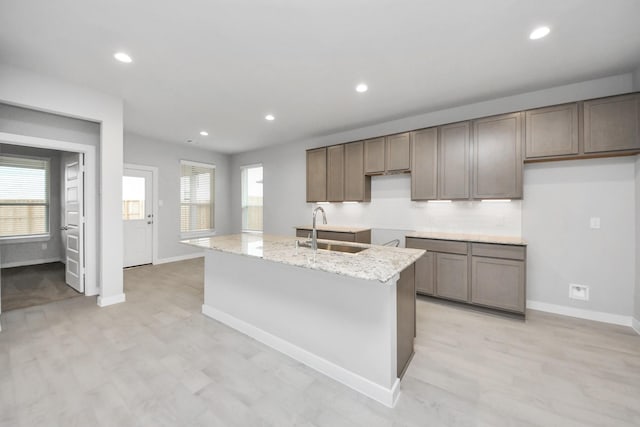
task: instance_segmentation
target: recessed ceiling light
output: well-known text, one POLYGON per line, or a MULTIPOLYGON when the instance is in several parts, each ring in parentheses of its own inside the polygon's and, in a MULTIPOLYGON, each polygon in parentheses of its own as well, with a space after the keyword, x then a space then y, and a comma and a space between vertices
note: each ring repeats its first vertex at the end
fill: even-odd
POLYGON ((114 58, 121 62, 126 63, 130 63, 132 62, 132 58, 127 54, 123 52, 118 52, 114 54, 114 58))
POLYGON ((207 136, 209 135, 207 131, 201 131, 200 134, 202 136, 207 136))
POLYGON ((550 33, 550 28, 545 26, 543 26, 535 29, 531 32, 529 38, 532 40, 536 40, 542 38, 546 36, 550 33))
POLYGON ((271 114, 269 114, 265 116, 265 119, 269 121, 271 121, 275 120, 275 117, 271 114))
POLYGON ((368 90, 368 86, 366 84, 362 83, 356 86, 356 91, 362 93, 367 91, 368 90))

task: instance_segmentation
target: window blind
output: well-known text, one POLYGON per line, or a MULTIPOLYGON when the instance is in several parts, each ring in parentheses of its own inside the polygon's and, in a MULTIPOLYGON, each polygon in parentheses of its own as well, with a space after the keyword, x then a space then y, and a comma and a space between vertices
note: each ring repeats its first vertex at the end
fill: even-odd
POLYGON ((215 206, 215 166, 185 161, 181 161, 181 170, 180 193, 181 204, 180 221, 180 232, 185 233, 210 231, 215 228, 214 216, 215 206))
POLYGON ((0 155, 0 237, 24 237, 49 233, 49 159, 43 159, 0 155))

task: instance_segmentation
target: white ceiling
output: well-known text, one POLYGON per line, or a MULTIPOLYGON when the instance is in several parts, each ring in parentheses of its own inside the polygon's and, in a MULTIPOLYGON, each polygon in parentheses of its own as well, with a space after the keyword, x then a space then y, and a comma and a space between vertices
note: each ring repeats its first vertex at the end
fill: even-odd
POLYGON ((302 0, 1 0, 0 5, 0 61, 110 93, 125 99, 125 130, 167 141, 183 143, 191 137, 200 145, 230 154, 276 143, 297 141, 446 107, 628 71, 640 65, 640 1, 636 0, 440 0, 324 0, 315 2, 302 0), (547 38, 535 42, 528 39, 529 31, 543 23, 553 30, 547 38), (132 65, 115 62, 112 54, 122 49, 134 58, 132 65), (369 85, 369 92, 360 95, 353 89, 362 80, 369 85), (267 112, 276 115, 274 123, 263 120, 267 112), (209 137, 198 136, 199 130, 208 130, 209 137))

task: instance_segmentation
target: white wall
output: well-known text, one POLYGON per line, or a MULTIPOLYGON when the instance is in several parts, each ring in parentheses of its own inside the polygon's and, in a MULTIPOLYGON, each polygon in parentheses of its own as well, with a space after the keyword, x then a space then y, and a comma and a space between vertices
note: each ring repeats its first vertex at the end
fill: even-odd
MULTIPOLYGON (((232 231, 239 232, 241 228, 240 187, 240 165, 264 163, 264 228, 267 233, 292 235, 292 226, 310 223, 313 205, 305 203, 305 149, 345 142, 480 117, 579 100, 625 93, 633 91, 633 75, 629 73, 457 107, 379 124, 310 140, 232 155, 231 172, 231 207, 232 231)), ((334 204, 325 206, 329 223, 348 225, 369 225, 374 227, 374 242, 379 243, 389 238, 402 232, 397 230, 417 229, 470 232, 521 236, 524 227, 522 217, 528 209, 543 209, 527 200, 532 191, 529 187, 531 177, 527 172, 524 183, 525 200, 499 205, 483 205, 479 202, 455 202, 448 205, 431 205, 424 203, 414 203, 409 200, 410 185, 408 176, 374 177, 372 181, 372 202, 361 204, 334 204)), ((588 309, 606 311, 625 316, 630 316, 633 291, 633 273, 623 266, 614 287, 621 293, 613 298, 602 294, 596 283, 588 309)), ((540 301, 560 305, 566 304, 566 297, 540 283, 537 278, 553 275, 552 266, 536 261, 535 252, 548 250, 546 242, 532 244, 529 249, 535 254, 528 265, 529 293, 540 301)), ((590 257, 592 249, 581 245, 576 234, 570 234, 564 244, 573 248, 574 257, 590 257)), ((619 252, 609 250, 602 253, 601 264, 617 264, 619 252)), ((630 167, 627 163, 625 180, 620 181, 628 197, 633 197, 630 167)), ((563 169, 563 164, 546 163, 532 168, 540 171, 563 169)), ((635 245, 629 246, 627 241, 622 258, 634 260, 635 245)), ((602 235, 609 235, 611 229, 603 228, 602 235)), ((633 215, 635 207, 630 205, 629 215, 633 215)), ((581 192, 589 187, 588 183, 584 183, 581 192)), ((587 169, 595 164, 587 162, 587 169)))
POLYGON ((528 300, 626 316, 632 315, 636 257, 635 240, 636 213, 635 198, 635 157, 616 158, 558 162, 526 165, 524 178, 525 182, 523 208, 523 237, 528 241, 528 300), (590 301, 579 301, 568 298, 570 283, 590 286, 590 301), (590 217, 598 217, 601 221, 601 229, 590 229, 590 217))
POLYGON ((35 242, 0 241, 0 250, 2 254, 2 268, 20 265, 30 265, 48 262, 61 261, 63 256, 61 234, 59 230, 61 219, 61 209, 60 202, 61 196, 60 183, 60 151, 42 149, 4 144, 0 144, 0 154, 8 154, 24 156, 31 156, 49 158, 50 182, 49 218, 50 236, 47 240, 39 240, 35 242))
POLYGON ((188 160, 212 164, 216 165, 216 182, 215 225, 217 234, 226 234, 230 233, 229 208, 229 165, 230 159, 228 155, 222 154, 192 146, 182 145, 154 140, 138 135, 126 133, 125 137, 124 156, 125 163, 158 167, 159 176, 158 189, 162 206, 158 206, 158 257, 160 262, 203 252, 196 248, 179 243, 180 237, 180 195, 179 191, 180 179, 180 160, 188 160))
POLYGON ((640 91, 640 64, 633 74, 633 86, 635 91, 640 91))
POLYGON ((96 122, 100 124, 100 182, 99 237, 98 268, 100 295, 97 303, 102 306, 124 301, 122 264, 122 221, 121 217, 123 146, 123 105, 121 99, 25 70, 7 66, 0 64, 0 102, 96 122))

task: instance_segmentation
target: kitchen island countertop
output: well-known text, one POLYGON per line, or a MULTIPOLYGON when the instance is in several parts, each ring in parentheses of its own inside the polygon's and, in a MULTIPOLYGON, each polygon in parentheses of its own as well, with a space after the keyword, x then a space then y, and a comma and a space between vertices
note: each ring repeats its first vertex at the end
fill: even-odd
POLYGON ((183 240, 183 243, 201 248, 253 257, 261 258, 265 260, 367 280, 375 280, 383 283, 387 282, 417 260, 424 254, 423 250, 382 246, 347 242, 340 242, 318 239, 318 242, 330 242, 346 246, 363 247, 367 249, 357 253, 348 253, 319 249, 314 257, 313 251, 307 247, 296 247, 295 241, 300 240, 293 237, 243 233, 238 234, 183 240))

